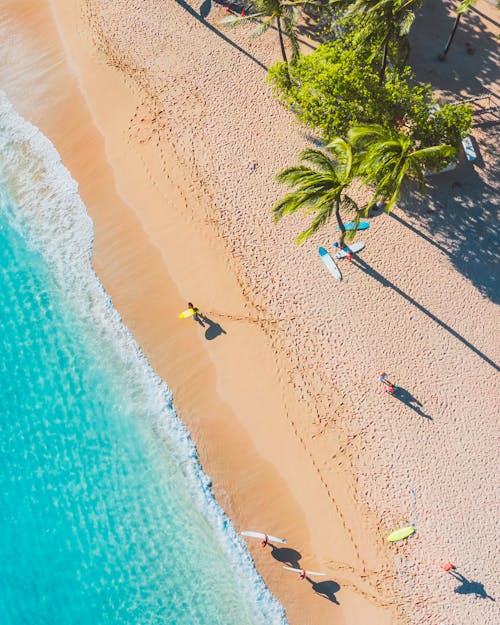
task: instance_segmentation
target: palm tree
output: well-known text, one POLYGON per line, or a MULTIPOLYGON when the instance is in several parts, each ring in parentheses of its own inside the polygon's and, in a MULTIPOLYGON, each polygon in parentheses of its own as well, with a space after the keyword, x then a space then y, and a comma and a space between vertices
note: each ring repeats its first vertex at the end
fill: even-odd
MULTIPOLYGON (((378 49, 382 51, 382 58, 379 73, 380 81, 383 82, 387 65, 389 45, 392 41, 400 47, 403 40, 405 41, 415 17, 415 9, 421 4, 422 0, 352 0, 346 13, 359 15, 362 21, 362 27, 360 31, 358 40, 360 44, 371 42, 378 42, 378 49)), ((333 0, 332 4, 338 3, 341 7, 345 6, 347 0, 333 0)))
POLYGON ((357 205, 345 192, 355 175, 356 165, 350 145, 341 138, 336 138, 328 147, 333 154, 332 158, 320 150, 309 148, 299 154, 299 163, 306 163, 310 165, 298 165, 284 169, 277 174, 276 181, 296 188, 278 201, 272 209, 273 219, 276 224, 284 216, 296 213, 300 209, 307 215, 315 214, 311 225, 297 237, 297 244, 300 245, 327 223, 334 213, 341 232, 340 244, 343 248, 346 238, 352 240, 356 231, 346 232, 341 213, 346 210, 354 214, 356 222, 359 223, 360 211, 357 205))
POLYGON ((298 17, 298 7, 307 4, 315 4, 315 0, 254 0, 253 4, 257 12, 247 15, 230 15, 224 18, 220 22, 221 25, 232 26, 236 26, 247 20, 257 19, 261 20, 257 27, 252 31, 251 36, 259 36, 265 32, 276 22, 276 26, 278 34, 282 54, 284 62, 288 64, 288 60, 283 37, 283 30, 289 38, 292 53, 291 62, 293 64, 299 56, 299 44, 296 30, 296 26, 298 17))
POLYGON ((469 11, 472 7, 475 4, 476 0, 463 0, 459 5, 456 11, 457 15, 451 32, 445 48, 438 58, 442 61, 446 60, 446 56, 453 40, 457 29, 460 22, 461 16, 469 11))
POLYGON ((386 202, 386 211, 389 212, 399 196, 403 182, 407 179, 413 178, 419 182, 422 189, 425 189, 424 172, 439 158, 450 158, 457 152, 454 147, 447 145, 441 145, 422 148, 417 147, 415 140, 403 132, 398 132, 381 126, 377 124, 353 126, 348 133, 349 140, 359 151, 359 174, 365 182, 375 186, 375 193, 366 210, 373 206, 377 200, 382 199, 386 202))

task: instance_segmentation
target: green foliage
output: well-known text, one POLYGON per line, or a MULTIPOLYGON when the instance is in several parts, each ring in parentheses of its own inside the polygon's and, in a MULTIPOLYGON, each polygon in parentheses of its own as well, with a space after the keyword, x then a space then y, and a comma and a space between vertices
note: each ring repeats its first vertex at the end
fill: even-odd
MULTIPOLYGON (((389 212, 396 201, 406 180, 415 179, 425 188, 424 172, 432 170, 439 171, 455 159, 462 138, 470 132, 472 111, 469 105, 438 105, 428 84, 418 84, 410 68, 406 65, 409 49, 407 35, 415 16, 413 11, 421 4, 421 0, 327 0, 316 11, 326 25, 324 31, 328 40, 309 55, 299 57, 293 65, 279 62, 269 69, 268 79, 277 97, 286 105, 292 108, 304 124, 318 132, 330 143, 328 147, 333 158, 318 150, 306 150, 300 156, 301 164, 278 173, 277 180, 294 188, 273 207, 274 221, 301 209, 306 215, 315 214, 312 223, 298 238, 298 243, 302 243, 330 219, 334 212, 341 230, 341 245, 350 237, 343 226, 341 211, 349 211, 355 221, 359 222, 361 211, 345 192, 355 176, 375 190, 368 208, 383 197, 389 212), (325 7, 331 12, 329 20, 325 7)), ((466 11, 475 0, 462 0, 458 11, 466 11)))
MULTIPOLYGON (((459 150, 461 141, 470 131, 472 120, 472 107, 467 104, 462 104, 456 105, 450 104, 446 104, 436 110, 431 105, 430 110, 423 109, 420 115, 414 115, 414 125, 412 129, 412 137, 422 146, 427 146, 439 144, 448 144, 459 150)), ((448 163, 439 162, 435 164, 435 168, 441 168, 448 163)))
POLYGON ((348 143, 340 138, 336 138, 329 146, 333 158, 321 151, 309 148, 299 154, 299 165, 286 168, 279 172, 276 177, 277 181, 294 189, 281 198, 273 207, 272 212, 275 223, 283 218, 300 210, 307 216, 314 215, 310 226, 298 236, 297 241, 299 245, 304 242, 324 225, 328 223, 334 213, 341 230, 341 246, 348 235, 352 239, 355 232, 346 233, 340 211, 353 213, 359 221, 359 210, 356 204, 345 192, 356 172, 357 162, 348 143))
POLYGON ((291 62, 294 63, 299 55, 299 44, 296 30, 299 13, 299 5, 315 4, 315 0, 295 0, 291 2, 283 0, 254 0, 250 3, 252 11, 247 15, 241 16, 232 14, 225 17, 218 23, 225 26, 233 27, 250 20, 258 20, 257 26, 253 30, 250 36, 259 36, 266 32, 275 23, 277 27, 283 59, 287 64, 288 61, 283 39, 282 30, 288 37, 292 53, 291 62))
MULTIPOLYGON (((387 65, 389 48, 391 47, 397 50, 408 49, 407 36, 415 17, 415 9, 421 5, 422 0, 352 0, 347 7, 346 16, 357 16, 357 24, 355 42, 356 48, 365 47, 371 47, 373 51, 371 61, 377 63, 380 79, 384 81, 387 65)), ((341 6, 345 6, 345 0, 338 0, 341 6)))
MULTIPOLYGON (((275 88, 275 92, 287 105, 292 106, 307 125, 313 128, 321 130, 325 138, 329 140, 338 135, 345 136, 350 125, 354 123, 364 123, 379 119, 387 109, 386 92, 380 85, 379 76, 370 63, 371 50, 367 49, 356 50, 352 44, 352 36, 346 36, 331 43, 321 45, 310 55, 302 56, 290 71, 291 85, 288 81, 287 68, 281 63, 270 68, 268 78, 275 88)), ((390 80, 398 77, 391 75, 390 80)))
POLYGON ((411 70, 407 67, 401 73, 392 67, 387 71, 385 83, 380 82, 378 72, 371 62, 373 47, 356 48, 353 44, 357 35, 354 30, 333 42, 321 45, 310 55, 300 57, 288 74, 286 66, 279 63, 270 68, 268 76, 277 96, 287 105, 292 107, 306 125, 321 133, 328 141, 337 136, 346 137, 351 125, 379 124, 387 128, 396 128, 399 122, 419 147, 441 144, 448 144, 458 148, 461 138, 470 130, 471 118, 470 106, 462 105, 446 105, 441 110, 433 99, 430 84, 416 84, 411 70))
POLYGON ((403 182, 407 179, 416 179, 425 189, 424 172, 441 160, 450 160, 455 154, 457 149, 449 145, 436 145, 424 147, 418 147, 415 139, 406 132, 389 129, 377 124, 372 124, 361 126, 353 126, 349 132, 349 140, 359 155, 359 174, 365 182, 375 187, 375 193, 369 207, 379 198, 385 197, 386 201, 386 210, 389 212, 399 196, 403 182))
POLYGON ((469 11, 476 2, 478 0, 463 0, 460 4, 456 10, 457 13, 465 13, 469 11))

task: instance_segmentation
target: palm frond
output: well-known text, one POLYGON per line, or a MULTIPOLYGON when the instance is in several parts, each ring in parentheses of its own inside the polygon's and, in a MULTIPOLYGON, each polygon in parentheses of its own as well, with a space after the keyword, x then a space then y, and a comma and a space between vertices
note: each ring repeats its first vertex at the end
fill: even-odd
POLYGON ((387 202, 385 207, 385 211, 389 214, 391 211, 393 206, 397 200, 399 196, 402 182, 404 178, 409 167, 409 161, 407 160, 403 165, 400 170, 393 185, 393 190, 392 194, 387 202))
POLYGON ((331 159, 323 152, 319 150, 312 148, 307 148, 299 154, 298 159, 301 162, 307 162, 316 167, 320 171, 327 174, 333 174, 335 171, 335 166, 331 159))
POLYGON ((399 21, 399 35, 404 36, 408 35, 411 27, 415 18, 415 12, 410 10, 404 12, 399 21))
POLYGON ((299 187, 302 189, 318 189, 322 188, 326 190, 338 185, 338 181, 336 179, 326 176, 322 173, 310 168, 300 166, 298 167, 292 167, 282 171, 277 174, 276 179, 277 181, 290 187, 299 187))
POLYGON ((457 151, 453 146, 449 145, 440 145, 438 146, 433 146, 425 148, 422 148, 413 152, 411 156, 413 160, 414 159, 421 160, 425 160, 430 157, 434 156, 451 157, 455 155, 457 151))
POLYGON ((321 210, 322 210, 323 204, 330 204, 334 202, 338 194, 341 193, 341 189, 337 188, 326 191, 322 190, 315 191, 310 194, 310 202, 303 205, 303 211, 304 216, 308 216, 321 210))
POLYGON ((249 35, 250 38, 255 38, 260 36, 266 32, 271 26, 272 22, 275 18, 275 15, 271 15, 258 24, 255 29, 252 30, 249 35))
POLYGON ((271 210, 274 222, 277 223, 282 218, 287 215, 290 215, 294 213, 310 200, 308 195, 298 191, 288 193, 284 196, 275 204, 271 210))
POLYGON ((249 20, 255 19, 264 15, 261 11, 260 13, 256 13, 249 15, 242 16, 236 15, 229 15, 220 20, 217 24, 229 27, 233 27, 237 26, 242 23, 249 20))
POLYGON ((351 143, 355 144, 365 140, 378 137, 382 137, 387 134, 387 130, 379 124, 367 124, 363 125, 352 126, 349 130, 348 133, 348 138, 351 143))
POLYGON ((325 210, 321 210, 312 222, 309 228, 304 231, 298 236, 296 242, 299 246, 314 234, 324 225, 328 223, 334 210, 334 206, 331 202, 329 206, 325 207, 325 210))
POLYGON ((295 1, 287 1, 289 2, 282 1, 281 4, 286 7, 298 7, 308 5, 310 5, 319 7, 323 7, 323 3, 319 0, 297 0, 295 1))
POLYGON ((327 146, 333 153, 338 163, 337 169, 337 174, 340 179, 346 180, 351 177, 353 162, 353 156, 351 146, 346 141, 339 137, 337 137, 327 146))
POLYGON ((305 215, 315 212, 321 208, 324 202, 331 202, 335 194, 339 192, 338 189, 330 188, 316 184, 307 186, 303 185, 298 189, 291 191, 276 202, 272 209, 273 218, 275 222, 282 218, 283 216, 295 213, 301 208, 305 215))
POLYGON ((347 231, 344 235, 344 240, 347 242, 352 242, 357 234, 357 229, 359 225, 361 216, 359 208, 357 204, 351 197, 345 194, 341 201, 340 207, 341 213, 346 213, 350 215, 354 212, 354 217, 353 219, 355 223, 356 229, 347 231))
POLYGON ((358 204, 347 194, 343 196, 340 207, 342 212, 352 214, 350 213, 355 213, 354 220, 358 226, 359 225, 361 213, 358 204))
POLYGON ((457 13, 464 13, 468 12, 473 5, 475 4, 476 0, 463 0, 460 4, 456 10, 457 13))
POLYGON ((304 175, 306 176, 312 172, 311 168, 301 165, 296 165, 285 168, 277 173, 275 176, 275 180, 279 183, 283 184, 287 184, 289 186, 294 186, 303 179, 304 175))

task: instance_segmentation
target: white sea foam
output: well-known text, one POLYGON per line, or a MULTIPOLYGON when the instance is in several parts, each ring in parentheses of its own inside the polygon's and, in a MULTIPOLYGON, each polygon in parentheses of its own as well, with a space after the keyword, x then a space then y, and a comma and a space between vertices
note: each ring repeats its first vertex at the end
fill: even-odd
POLYGON ((113 345, 118 358, 126 361, 128 377, 144 391, 149 399, 148 414, 157 418, 156 428, 172 442, 190 484, 193 496, 202 511, 211 521, 235 572, 235 578, 266 625, 286 625, 283 608, 269 591, 256 571, 248 551, 229 520, 214 498, 208 477, 202 471, 194 445, 187 430, 177 416, 172 403, 172 392, 155 373, 129 331, 123 323, 91 266, 93 235, 93 224, 78 193, 78 185, 64 166, 55 147, 37 128, 17 114, 4 94, 0 90, 0 183, 8 189, 13 201, 9 203, 9 221, 44 258, 70 304, 87 318, 97 337, 104 345, 113 345))

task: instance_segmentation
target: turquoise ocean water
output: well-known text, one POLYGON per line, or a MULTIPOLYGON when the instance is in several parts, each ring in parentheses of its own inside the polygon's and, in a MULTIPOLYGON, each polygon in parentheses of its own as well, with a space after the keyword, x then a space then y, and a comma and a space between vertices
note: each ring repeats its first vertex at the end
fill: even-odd
POLYGON ((17 116, 4 97, 0 101, 0 477, 2 538, 0 542, 0 614, 3 625, 105 625, 109 624, 230 625, 276 625, 285 623, 282 609, 265 587, 235 531, 211 495, 208 478, 202 474, 191 439, 174 412, 168 388, 155 376, 112 307, 89 264, 92 230, 74 183, 49 142, 35 128, 17 116))

